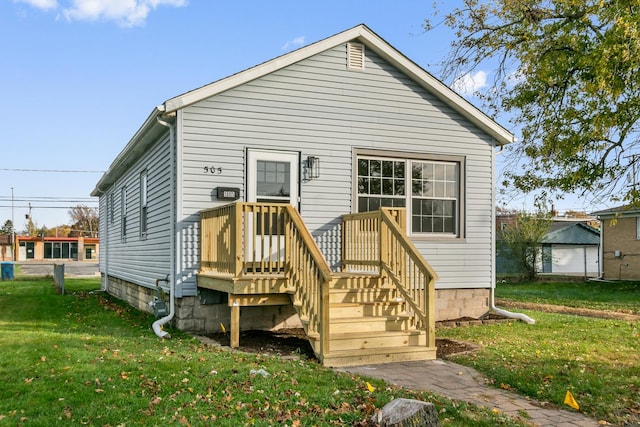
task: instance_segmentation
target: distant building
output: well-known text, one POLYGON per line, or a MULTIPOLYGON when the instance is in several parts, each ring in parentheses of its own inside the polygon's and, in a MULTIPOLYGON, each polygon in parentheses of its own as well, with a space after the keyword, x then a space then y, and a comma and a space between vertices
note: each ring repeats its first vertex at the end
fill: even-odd
POLYGON ((12 235, 8 234, 0 235, 0 261, 14 261, 13 256, 12 243, 12 235))
MULTIPOLYGON (((597 227, 599 224, 597 219, 590 216, 578 217, 554 215, 549 230, 541 241, 542 251, 541 261, 537 269, 538 273, 566 275, 579 275, 587 277, 596 277, 600 275, 599 251, 600 245, 600 232, 597 227)), ((518 213, 508 213, 501 215, 496 215, 496 228, 497 232, 496 249, 496 268, 498 274, 518 274, 519 272, 509 256, 509 251, 504 244, 501 237, 501 233, 506 227, 517 224, 518 213)))
POLYGON ((73 237, 38 237, 16 236, 16 243, 18 248, 17 261, 32 261, 65 260, 81 261, 88 260, 97 260, 99 256, 99 238, 73 237))
POLYGON ((605 210, 594 212, 601 221, 602 245, 601 255, 602 263, 602 277, 606 279, 629 280, 640 280, 640 238, 640 209, 632 206, 621 206, 605 210))

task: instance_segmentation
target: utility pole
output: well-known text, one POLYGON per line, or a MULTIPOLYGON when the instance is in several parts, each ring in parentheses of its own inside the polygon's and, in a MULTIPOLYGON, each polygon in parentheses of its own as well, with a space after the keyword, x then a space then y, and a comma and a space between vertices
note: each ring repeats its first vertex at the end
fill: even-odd
POLYGON ((15 231, 14 210, 14 190, 12 186, 11 188, 12 209, 11 213, 12 229, 12 248, 13 250, 12 259, 15 263, 16 259, 16 252, 17 254, 15 237, 16 235, 15 231))

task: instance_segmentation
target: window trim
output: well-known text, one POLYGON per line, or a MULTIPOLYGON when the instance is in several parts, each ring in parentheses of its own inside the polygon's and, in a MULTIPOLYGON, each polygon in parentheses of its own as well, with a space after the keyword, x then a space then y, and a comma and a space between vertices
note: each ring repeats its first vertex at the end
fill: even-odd
MULTIPOLYGON (((397 151, 354 148, 352 155, 352 200, 351 209, 352 213, 358 213, 358 159, 361 157, 376 157, 382 159, 409 161, 432 161, 453 162, 458 163, 459 170, 458 195, 458 204, 456 212, 457 218, 457 234, 437 233, 415 233, 412 231, 411 220, 410 203, 406 205, 407 213, 406 218, 407 222, 406 226, 407 234, 416 240, 464 240, 466 236, 466 157, 462 155, 456 155, 421 153, 397 151)), ((405 179, 409 180, 409 185, 405 184, 406 191, 405 197, 408 202, 412 198, 410 181, 411 177, 410 169, 405 172, 405 179)))
POLYGON ((121 240, 124 244, 126 242, 127 232, 127 187, 123 186, 121 189, 120 200, 120 208, 121 230, 121 240))
POLYGON ((140 173, 140 239, 146 239, 148 231, 148 174, 146 169, 140 173))
POLYGON ((640 240, 640 216, 636 216, 636 240, 640 240))
POLYGON ((113 191, 110 191, 107 197, 107 203, 108 207, 107 211, 108 219, 108 224, 114 224, 115 220, 114 193, 113 191))

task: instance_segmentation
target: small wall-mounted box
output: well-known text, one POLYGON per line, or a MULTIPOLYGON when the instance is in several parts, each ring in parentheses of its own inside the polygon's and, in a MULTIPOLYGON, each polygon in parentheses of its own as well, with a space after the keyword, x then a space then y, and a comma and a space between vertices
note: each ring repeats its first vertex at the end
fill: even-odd
POLYGON ((622 254, 620 250, 615 250, 614 253, 615 258, 621 258, 622 256, 622 254))
POLYGON ((239 199, 240 195, 240 188, 224 187, 217 187, 217 199, 225 201, 234 201, 239 199))

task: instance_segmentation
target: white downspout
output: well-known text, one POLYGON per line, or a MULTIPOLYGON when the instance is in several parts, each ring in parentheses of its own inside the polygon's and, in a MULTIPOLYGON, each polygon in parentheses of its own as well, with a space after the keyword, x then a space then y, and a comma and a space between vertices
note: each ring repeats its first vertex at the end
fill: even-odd
MULTIPOLYGON (((497 314, 510 318, 521 320, 529 324, 535 324, 535 320, 524 314, 520 313, 515 313, 495 307, 496 267, 496 222, 495 218, 496 218, 495 206, 496 202, 495 197, 495 190, 492 193, 492 222, 491 220, 492 228, 492 251, 491 251, 493 270, 492 274, 493 278, 490 290, 490 309, 497 314)), ((499 152, 493 152, 492 159, 492 174, 495 174, 496 167, 495 166, 495 157, 503 152, 504 147, 501 143, 499 152)), ((495 175, 493 181, 495 186, 495 175)))
MULTIPOLYGON (((170 263, 170 272, 168 280, 169 284, 169 298, 170 302, 168 315, 157 320, 152 324, 152 328, 155 334, 161 338, 171 338, 169 333, 161 329, 161 326, 171 321, 175 314, 175 263, 173 258, 170 263)), ((159 124, 168 128, 169 129, 169 133, 171 156, 171 168, 173 171, 174 145, 175 136, 174 126, 168 122, 164 121, 158 116, 156 119, 159 124)), ((171 222, 170 257, 174 258, 176 253, 175 248, 175 221, 172 217, 171 222)), ((172 173, 170 189, 170 213, 175 206, 174 201, 175 197, 173 177, 173 173, 172 173)))

